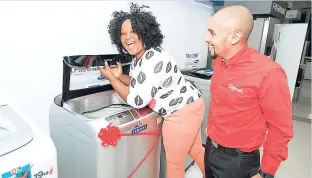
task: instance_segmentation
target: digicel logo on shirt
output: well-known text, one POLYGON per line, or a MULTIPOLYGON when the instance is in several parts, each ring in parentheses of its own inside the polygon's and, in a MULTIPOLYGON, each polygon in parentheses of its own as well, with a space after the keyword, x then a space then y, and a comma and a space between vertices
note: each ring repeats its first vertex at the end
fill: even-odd
POLYGON ((235 86, 231 84, 229 84, 228 87, 230 89, 233 91, 239 92, 239 93, 243 94, 243 89, 238 88, 235 86))

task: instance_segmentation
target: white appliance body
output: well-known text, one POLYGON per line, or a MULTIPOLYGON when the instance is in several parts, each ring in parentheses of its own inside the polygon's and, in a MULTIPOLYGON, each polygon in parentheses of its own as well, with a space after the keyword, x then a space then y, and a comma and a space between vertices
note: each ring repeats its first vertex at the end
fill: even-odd
POLYGON ((23 119, 9 104, 0 105, 0 178, 20 178, 21 176, 25 176, 25 178, 58 178, 58 171, 57 162, 56 149, 50 137, 34 128, 32 128, 30 124, 27 123, 27 120, 23 119))
MULTIPOLYGON (((79 114, 86 109, 97 109, 103 107, 103 101, 110 99, 119 98, 118 94, 111 91, 98 93, 70 100, 61 107, 55 104, 51 105, 50 116, 50 124, 51 136, 58 150, 58 156, 59 172, 60 178, 65 178, 69 177, 82 178, 88 177, 97 178, 108 177, 112 178, 127 177, 135 168, 146 155, 156 142, 157 145, 142 165, 133 176, 133 178, 142 178, 147 177, 154 178, 158 178, 159 169, 160 145, 160 135, 149 135, 121 137, 118 141, 116 146, 103 147, 98 134, 102 128, 106 128, 111 121, 117 125, 122 133, 131 133, 137 128, 143 128, 139 126, 147 125, 144 132, 160 132, 161 126, 161 120, 160 116, 153 112, 143 117, 133 118, 136 111, 132 108, 124 107, 104 109, 87 114, 79 114)), ((119 102, 114 104, 123 103, 120 100, 119 102)))
POLYGON ((273 44, 273 37, 274 29, 274 25, 277 24, 281 23, 281 20, 271 17, 267 17, 269 18, 258 18, 254 20, 254 26, 252 31, 249 37, 248 41, 248 45, 261 53, 266 55, 266 54, 271 51, 268 49, 272 48, 273 44))
POLYGON ((59 170, 59 174, 61 178, 72 177, 80 178, 91 177, 96 178, 109 177, 113 178, 126 177, 131 173, 149 151, 155 142, 157 145, 147 159, 133 176, 133 178, 142 178, 146 176, 153 178, 158 178, 159 168, 159 148, 160 146, 159 135, 135 136, 121 137, 118 141, 116 146, 110 146, 106 148, 101 145, 101 141, 98 134, 102 128, 106 128, 110 122, 106 119, 113 118, 115 123, 124 122, 118 126, 122 133, 130 133, 135 129, 147 124, 146 131, 160 132, 160 116, 154 113, 151 113, 144 117, 134 119, 131 114, 135 112, 132 108, 119 108, 105 109, 93 112, 88 115, 79 114, 76 109, 86 109, 92 105, 93 108, 97 109, 103 106, 102 101, 108 98, 118 97, 116 93, 108 92, 99 93, 71 100, 64 104, 63 107, 53 104, 50 111, 50 124, 51 136, 58 150, 59 170))
POLYGON ((289 88, 291 93, 291 97, 293 97, 296 81, 301 59, 307 31, 308 23, 296 23, 294 24, 279 24, 275 25, 275 30, 273 35, 277 37, 276 42, 276 49, 275 62, 279 63, 285 71, 287 75, 289 88))

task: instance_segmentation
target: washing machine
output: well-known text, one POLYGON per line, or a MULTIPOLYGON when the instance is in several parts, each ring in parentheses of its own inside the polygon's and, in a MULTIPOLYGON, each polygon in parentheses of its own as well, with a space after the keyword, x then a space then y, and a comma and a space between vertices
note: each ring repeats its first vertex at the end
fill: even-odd
MULTIPOLYGON (((124 102, 121 98, 113 89, 108 80, 100 76, 99 67, 78 68, 74 66, 69 65, 72 56, 66 56, 63 61, 63 89, 62 94, 56 96, 51 106, 49 114, 51 137, 56 146, 60 178, 69 178, 73 177, 78 178, 101 178, 105 177, 110 178, 159 178, 161 125, 162 117, 147 107, 139 109, 132 108, 124 102), (118 131, 119 137, 112 141, 112 137, 116 137, 118 131), (106 139, 100 136, 105 134, 106 132, 106 139), (117 132, 107 132, 109 131, 115 130, 117 132)), ((102 55, 101 58, 109 61, 119 55, 102 55)))
POLYGON ((181 71, 185 78, 187 80, 191 82, 200 90, 206 106, 205 113, 203 121, 201 125, 201 134, 202 144, 205 145, 207 137, 206 133, 206 129, 208 120, 208 116, 210 107, 210 98, 211 100, 210 94, 210 90, 211 78, 213 74, 213 70, 209 68, 201 68, 197 69, 186 69, 181 71))
POLYGON ((57 156, 56 149, 50 137, 33 126, 29 122, 15 107, 7 103, 2 103, 0 106, 0 178, 58 178, 57 156))

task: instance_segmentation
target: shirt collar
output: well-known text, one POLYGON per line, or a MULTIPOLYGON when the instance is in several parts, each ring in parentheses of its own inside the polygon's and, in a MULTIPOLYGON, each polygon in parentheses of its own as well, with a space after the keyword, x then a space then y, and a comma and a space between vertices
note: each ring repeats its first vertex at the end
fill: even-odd
MULTIPOLYGON (((247 59, 249 58, 244 57, 249 54, 249 49, 250 49, 248 45, 246 44, 237 52, 239 53, 237 53, 226 61, 225 65, 231 65, 236 64, 242 62, 243 62, 247 59)), ((222 57, 221 60, 222 62, 222 57)))

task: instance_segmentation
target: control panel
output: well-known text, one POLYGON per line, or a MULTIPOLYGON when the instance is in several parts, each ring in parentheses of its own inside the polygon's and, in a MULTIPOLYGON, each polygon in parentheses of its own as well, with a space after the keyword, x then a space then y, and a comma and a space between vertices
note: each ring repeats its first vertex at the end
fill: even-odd
POLYGON ((135 119, 140 119, 138 118, 143 117, 153 112, 153 110, 148 107, 143 107, 145 108, 136 109, 132 109, 115 114, 111 116, 106 117, 105 120, 110 123, 113 123, 115 125, 119 125, 127 123, 133 121, 135 119))
POLYGON ((119 125, 124 124, 130 122, 134 120, 134 118, 130 112, 129 110, 125 111, 124 111, 111 116, 105 118, 106 121, 110 123, 113 123, 115 125, 119 125))

